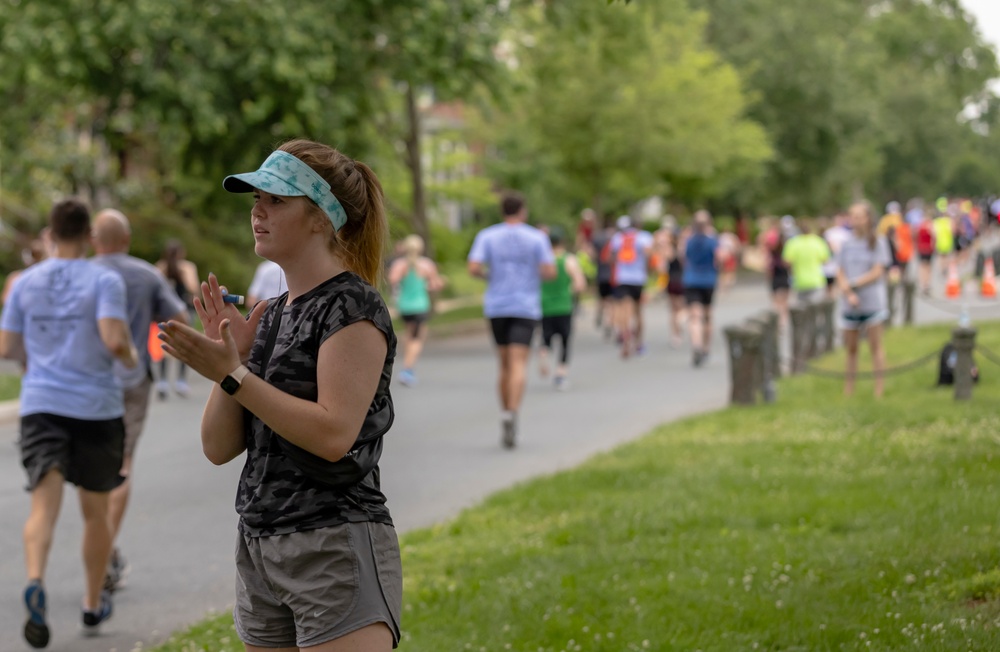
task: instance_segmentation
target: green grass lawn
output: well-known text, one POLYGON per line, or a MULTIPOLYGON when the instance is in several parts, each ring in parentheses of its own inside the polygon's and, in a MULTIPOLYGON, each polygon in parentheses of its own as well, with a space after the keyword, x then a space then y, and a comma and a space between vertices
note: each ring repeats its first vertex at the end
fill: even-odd
MULTIPOLYGON (((885 399, 872 399, 870 382, 860 381, 856 398, 843 399, 839 381, 808 376, 782 380, 777 404, 722 411, 663 426, 642 439, 595 458, 575 470, 532 481, 500 493, 448 523, 402 536, 405 580, 403 649, 425 651, 560 651, 689 650, 716 651, 937 650, 1000 650, 1000 419, 997 414, 1000 368, 980 359, 983 379, 970 402, 954 403, 951 388, 934 388, 935 365, 889 380, 885 399)), ((228 615, 214 618, 156 650, 160 652, 241 650, 228 615)), ((905 362, 939 346, 948 338, 948 327, 891 331, 887 344, 893 363, 905 362)), ((1000 352, 1000 331, 995 324, 980 328, 986 345, 1000 352)), ((823 363, 836 369, 837 355, 823 363)))

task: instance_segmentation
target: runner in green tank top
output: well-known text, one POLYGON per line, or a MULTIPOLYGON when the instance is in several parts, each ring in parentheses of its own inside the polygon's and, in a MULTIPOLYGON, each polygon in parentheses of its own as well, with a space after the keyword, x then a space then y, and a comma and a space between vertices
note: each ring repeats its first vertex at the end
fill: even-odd
POLYGON ((410 235, 403 242, 404 255, 396 260, 390 267, 387 279, 391 287, 398 291, 397 306, 405 325, 402 338, 403 348, 403 367, 399 374, 399 380, 405 386, 409 387, 418 383, 414 368, 422 350, 427 332, 427 322, 431 308, 430 293, 440 290, 444 284, 433 261, 423 255, 424 243, 420 236, 410 235))
POLYGON ((559 363, 553 379, 555 388, 563 391, 568 389, 568 364, 575 296, 586 288, 586 280, 578 261, 574 255, 566 252, 561 235, 553 232, 550 239, 555 257, 557 274, 553 280, 543 281, 541 291, 542 315, 542 347, 539 352, 539 371, 543 378, 549 375, 549 356, 553 347, 553 338, 560 336, 562 346, 559 363))

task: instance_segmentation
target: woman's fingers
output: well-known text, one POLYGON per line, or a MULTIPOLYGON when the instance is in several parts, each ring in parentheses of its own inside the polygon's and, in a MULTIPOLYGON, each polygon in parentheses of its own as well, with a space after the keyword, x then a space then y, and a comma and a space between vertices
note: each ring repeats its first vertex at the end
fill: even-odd
POLYGON ((226 305, 223 299, 223 293, 217 278, 213 273, 210 273, 208 277, 208 281, 210 289, 210 297, 214 308, 217 313, 220 313, 224 310, 226 305))

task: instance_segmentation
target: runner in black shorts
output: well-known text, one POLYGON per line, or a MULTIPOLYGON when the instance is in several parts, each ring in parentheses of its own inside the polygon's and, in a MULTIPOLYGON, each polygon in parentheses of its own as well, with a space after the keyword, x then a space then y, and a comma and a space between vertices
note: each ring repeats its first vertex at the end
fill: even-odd
POLYGON ((548 236, 541 231, 526 224, 528 211, 523 197, 516 193, 506 193, 501 201, 502 223, 488 227, 477 234, 467 259, 469 275, 489 281, 484 300, 484 314, 490 322, 497 349, 499 375, 497 387, 501 405, 501 444, 511 450, 516 444, 518 413, 526 384, 527 366, 532 336, 536 323, 542 318, 541 297, 541 282, 556 277, 555 262, 548 236))
POLYGON ((65 200, 55 205, 50 215, 53 249, 51 257, 26 269, 14 284, 0 323, 0 356, 19 361, 25 368, 19 400, 21 458, 28 477, 31 505, 23 534, 28 584, 22 596, 28 615, 23 632, 29 646, 46 648, 50 638, 44 577, 66 481, 77 485, 83 523, 82 542, 85 581, 82 620, 84 634, 94 634, 112 614, 111 596, 101 589, 112 545, 109 517, 110 491, 122 483, 121 471, 124 454, 124 398, 112 364, 117 360, 129 369, 138 365, 138 354, 127 323, 126 287, 121 275, 85 258, 92 240, 89 210, 77 200, 65 200))

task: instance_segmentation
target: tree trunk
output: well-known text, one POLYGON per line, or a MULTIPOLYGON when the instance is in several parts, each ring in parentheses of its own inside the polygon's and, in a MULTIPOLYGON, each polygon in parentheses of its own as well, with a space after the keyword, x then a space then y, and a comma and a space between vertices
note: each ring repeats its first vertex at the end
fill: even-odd
POLYGON ((412 208, 410 216, 411 227, 416 234, 422 237, 425 243, 425 251, 428 256, 433 256, 433 244, 431 240, 426 211, 426 200, 423 173, 421 150, 421 124, 413 85, 408 83, 406 94, 408 129, 405 140, 407 154, 406 161, 411 177, 412 191, 412 208))

